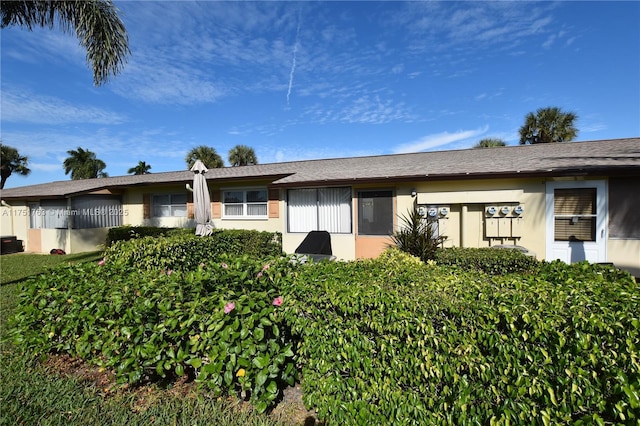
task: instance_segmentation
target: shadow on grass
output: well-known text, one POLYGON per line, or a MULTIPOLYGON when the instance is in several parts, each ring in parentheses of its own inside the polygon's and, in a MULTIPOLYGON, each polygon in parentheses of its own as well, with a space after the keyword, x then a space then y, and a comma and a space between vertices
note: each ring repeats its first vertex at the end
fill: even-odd
POLYGON ((19 253, 4 255, 0 256, 0 286, 18 283, 47 271, 48 270, 61 264, 72 263, 81 263, 95 261, 99 261, 103 256, 103 251, 92 251, 83 253, 64 255, 53 255, 26 253, 19 253))

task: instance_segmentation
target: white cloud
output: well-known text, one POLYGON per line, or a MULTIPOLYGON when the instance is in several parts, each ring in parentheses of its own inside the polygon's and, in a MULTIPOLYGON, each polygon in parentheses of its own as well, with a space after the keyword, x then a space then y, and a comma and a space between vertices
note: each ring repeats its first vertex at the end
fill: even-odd
POLYGON ((19 91, 3 88, 1 103, 2 109, 2 122, 16 123, 56 124, 57 125, 71 123, 116 124, 126 121, 126 117, 120 114, 100 108, 84 105, 72 105, 66 101, 55 97, 38 95, 24 90, 19 91))
POLYGON ((62 164, 60 163, 46 163, 34 162, 30 162, 29 161, 28 166, 31 170, 34 170, 46 172, 57 172, 61 170, 62 168, 62 164))
POLYGON ((454 133, 444 132, 426 136, 414 141, 399 145, 392 151, 395 153, 410 153, 431 150, 445 146, 456 142, 460 142, 469 139, 476 138, 488 131, 488 125, 481 128, 473 130, 460 130, 454 133))

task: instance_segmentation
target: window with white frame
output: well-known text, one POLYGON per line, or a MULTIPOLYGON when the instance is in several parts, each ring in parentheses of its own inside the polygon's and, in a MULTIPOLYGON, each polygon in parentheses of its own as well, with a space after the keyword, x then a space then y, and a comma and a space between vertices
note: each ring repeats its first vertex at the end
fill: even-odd
POLYGON ((233 189, 233 190, 223 190, 223 218, 268 218, 268 194, 267 189, 233 189))
POLYGON ((157 194, 152 196, 153 213, 153 217, 187 217, 187 194, 157 194))
POLYGON ((332 233, 351 233, 352 225, 351 201, 352 199, 350 187, 295 189, 288 191, 288 233, 316 231, 320 230, 332 233))
POLYGON ((596 241, 596 221, 597 217, 596 212, 596 188, 558 188, 554 190, 554 241, 596 241))

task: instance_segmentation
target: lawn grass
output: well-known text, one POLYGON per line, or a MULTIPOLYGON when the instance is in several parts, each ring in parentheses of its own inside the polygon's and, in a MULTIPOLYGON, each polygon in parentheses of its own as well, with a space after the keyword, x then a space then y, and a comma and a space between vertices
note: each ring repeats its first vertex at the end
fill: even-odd
POLYGON ((7 340, 8 328, 7 320, 17 304, 20 281, 63 262, 95 261, 102 257, 101 251, 64 256, 27 254, 5 255, 1 258, 0 301, 0 425, 88 425, 215 425, 275 425, 280 424, 268 416, 256 413, 250 407, 228 399, 218 399, 189 387, 173 392, 155 385, 135 390, 114 389, 106 396, 99 383, 73 373, 64 374, 59 371, 53 371, 44 360, 38 360, 20 352, 7 340))
POLYGON ((49 268, 65 263, 69 263, 91 261, 97 261, 102 258, 102 251, 92 251, 83 253, 64 255, 52 255, 25 253, 18 253, 0 256, 0 285, 3 285, 23 280, 28 277, 45 271, 49 268))

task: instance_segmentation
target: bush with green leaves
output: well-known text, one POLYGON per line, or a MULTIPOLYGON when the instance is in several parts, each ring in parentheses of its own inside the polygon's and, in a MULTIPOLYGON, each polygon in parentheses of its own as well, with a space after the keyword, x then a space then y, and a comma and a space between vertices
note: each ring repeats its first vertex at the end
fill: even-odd
POLYGON ((293 359, 292 340, 279 311, 289 302, 278 291, 281 280, 288 280, 291 264, 285 257, 272 258, 267 262, 247 257, 221 255, 217 260, 201 262, 193 271, 153 270, 142 271, 106 261, 61 267, 24 282, 17 312, 12 318, 12 333, 15 343, 36 354, 63 353, 84 359, 116 372, 118 382, 134 384, 163 377, 170 379, 187 374, 217 393, 244 394, 261 412, 272 406, 284 387, 293 384, 297 376, 293 359))
MULTIPOLYGON (((121 259, 132 259, 131 252, 92 264, 60 267, 22 283, 21 301, 11 321, 13 340, 30 353, 66 352, 115 371, 119 381, 133 383, 165 377, 169 379, 186 374, 217 393, 243 394, 263 412, 274 404, 284 386, 292 384, 301 372, 304 402, 330 424, 633 424, 640 420, 640 318, 640 287, 630 275, 611 266, 542 262, 533 273, 485 274, 435 263, 425 263, 395 248, 387 251, 374 261, 298 263, 287 257, 256 257, 219 254, 206 259, 208 252, 196 242, 190 259, 206 256, 197 265, 181 260, 182 254, 137 246, 144 238, 124 248, 130 251, 135 248, 161 259, 168 255, 180 268, 173 269, 161 260, 141 258, 144 269, 121 259)), ((174 248, 193 240, 161 238, 156 239, 174 248)))
POLYGON ((294 333, 300 336, 297 351, 301 368, 305 404, 316 408, 320 417, 332 424, 630 424, 640 420, 640 322, 637 309, 640 304, 640 288, 629 275, 611 268, 587 265, 547 264, 540 273, 493 276, 458 270, 456 274, 439 265, 418 264, 407 258, 398 260, 372 260, 344 263, 322 263, 298 270, 296 278, 283 292, 289 301, 283 312, 294 333))
POLYGON ((192 234, 195 232, 193 228, 188 229, 186 228, 171 228, 163 227, 141 226, 121 226, 110 228, 108 231, 105 243, 105 247, 109 247, 117 241, 127 241, 132 239, 150 236, 152 237, 157 236, 187 234, 192 234))
POLYGON ((391 237, 392 240, 396 247, 403 251, 419 258, 424 262, 434 259, 437 251, 447 237, 439 234, 436 226, 438 221, 431 220, 422 216, 419 212, 416 205, 404 215, 399 216, 402 222, 400 227, 391 237))
POLYGON ((538 268, 540 263, 534 257, 528 256, 518 250, 514 249, 478 248, 456 248, 444 248, 436 253, 434 259, 440 265, 452 266, 471 271, 481 271, 491 275, 497 275, 513 273, 525 273, 534 271, 538 268))
POLYGON ((118 241, 105 251, 105 257, 112 264, 116 264, 122 267, 134 267, 140 270, 195 270, 201 262, 217 259, 221 254, 238 255, 245 254, 257 258, 282 255, 281 234, 251 230, 215 230, 211 236, 197 236, 193 234, 178 233, 174 235, 138 238, 125 241, 118 241))

